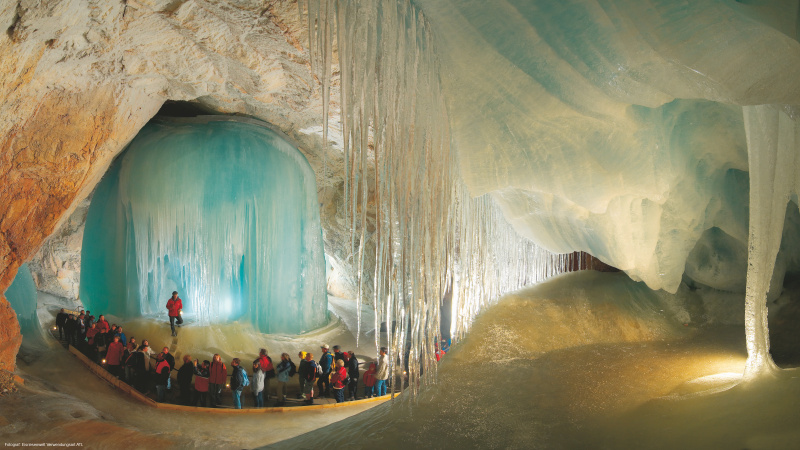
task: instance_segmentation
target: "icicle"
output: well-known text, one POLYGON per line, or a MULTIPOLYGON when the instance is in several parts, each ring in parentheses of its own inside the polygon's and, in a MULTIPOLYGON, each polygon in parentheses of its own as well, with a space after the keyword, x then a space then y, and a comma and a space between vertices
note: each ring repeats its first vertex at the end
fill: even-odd
MULTIPOLYGON (((551 255, 515 233, 490 196, 471 198, 460 178, 455 153, 451 151, 447 111, 441 91, 437 59, 426 18, 408 1, 375 0, 331 1, 320 7, 319 0, 309 0, 308 13, 311 60, 333 65, 327 46, 335 29, 340 71, 340 102, 345 165, 344 220, 351 228, 349 255, 358 271, 358 302, 373 305, 375 330, 386 324, 390 364, 408 365, 407 374, 412 393, 416 393, 422 372, 428 380, 436 375, 435 344, 440 332, 440 305, 449 288, 452 292, 452 333, 456 342, 468 330, 475 315, 501 295, 571 269, 572 255, 551 255), (367 230, 368 211, 375 211, 374 231, 367 230)), ((331 69, 327 67, 316 69, 326 95, 331 69)), ((379 332, 375 332, 375 348, 382 346, 379 332)))
POLYGON ((297 149, 270 130, 250 123, 208 119, 175 122, 163 121, 148 124, 131 144, 125 154, 114 163, 96 190, 86 221, 86 233, 95 239, 84 240, 81 276, 81 299, 93 309, 128 317, 165 315, 164 299, 177 289, 184 301, 184 315, 199 324, 246 319, 263 332, 299 333, 323 325, 328 320, 325 291, 325 267, 315 179, 311 166, 297 149), (182 170, 183 158, 196 160, 191 170, 182 170))

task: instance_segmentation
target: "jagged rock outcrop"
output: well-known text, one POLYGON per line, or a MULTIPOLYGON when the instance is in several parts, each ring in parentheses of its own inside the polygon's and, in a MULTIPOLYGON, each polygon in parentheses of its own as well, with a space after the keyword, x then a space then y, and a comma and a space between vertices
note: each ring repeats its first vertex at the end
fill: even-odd
POLYGON ((28 265, 38 290, 59 297, 71 299, 77 299, 79 295, 81 252, 86 217, 91 200, 87 198, 80 202, 68 219, 64 221, 60 228, 44 242, 39 250, 28 263, 28 265))

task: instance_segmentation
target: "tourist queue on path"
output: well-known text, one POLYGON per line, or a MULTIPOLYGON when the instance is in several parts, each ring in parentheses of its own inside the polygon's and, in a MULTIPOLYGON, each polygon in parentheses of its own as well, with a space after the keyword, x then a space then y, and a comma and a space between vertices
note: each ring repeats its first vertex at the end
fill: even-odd
MULTIPOLYGON (((360 377, 360 363, 353 352, 342 351, 337 344, 330 353, 326 344, 321 346, 319 360, 310 352, 301 351, 298 355, 299 363, 295 363, 287 353, 281 353, 279 361, 273 362, 266 349, 261 349, 249 368, 245 369, 240 358, 233 358, 230 362, 232 373, 229 380, 228 369, 218 353, 210 361, 194 359, 189 355, 183 355, 183 364, 177 371, 179 403, 191 406, 220 407, 223 388, 229 387, 232 393, 234 408, 241 408, 244 388, 250 386, 254 407, 264 407, 273 395, 277 406, 285 405, 288 384, 293 377, 297 376, 299 391, 298 397, 306 404, 313 404, 314 398, 331 397, 338 403, 358 399, 357 390, 360 377)), ((138 391, 147 394, 155 387, 157 401, 164 402, 172 387, 171 372, 176 369, 175 359, 166 346, 157 354, 146 339, 139 344, 134 337, 127 338, 121 326, 108 323, 102 314, 96 321, 89 311, 81 311, 79 315, 69 314, 63 309, 56 317, 56 326, 60 339, 77 348, 98 364, 104 365, 110 373, 135 387, 138 391)), ((376 363, 371 362, 363 377, 364 398, 387 395, 388 367, 387 349, 382 347, 376 363)), ((172 309, 170 313, 171 327, 176 322, 172 309)), ((171 301, 178 297, 175 292, 171 301)))

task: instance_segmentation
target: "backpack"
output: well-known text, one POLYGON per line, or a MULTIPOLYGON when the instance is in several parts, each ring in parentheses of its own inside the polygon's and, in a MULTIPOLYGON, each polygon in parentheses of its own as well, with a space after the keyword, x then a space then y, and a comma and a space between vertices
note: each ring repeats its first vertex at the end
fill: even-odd
POLYGON ((313 361, 308 361, 308 370, 306 374, 306 380, 313 382, 313 380, 321 375, 321 367, 313 361))
POLYGON ((296 365, 291 361, 289 361, 290 365, 290 367, 288 375, 290 377, 294 376, 296 373, 296 365))
POLYGON ((242 388, 250 385, 250 381, 248 376, 244 371, 244 370, 240 368, 239 370, 242 374, 242 379, 243 381, 241 386, 242 388))
POLYGON ((271 358, 268 356, 261 356, 258 361, 262 361, 261 369, 265 374, 265 378, 268 379, 275 378, 276 374, 271 358), (263 361, 266 361, 266 364, 263 364, 263 361))
MULTIPOLYGON (((330 353, 324 353, 320 358, 319 366, 324 367, 328 369, 327 372, 331 372, 333 368, 333 359, 330 353)), ((320 368, 320 375, 326 372, 324 369, 320 368)))

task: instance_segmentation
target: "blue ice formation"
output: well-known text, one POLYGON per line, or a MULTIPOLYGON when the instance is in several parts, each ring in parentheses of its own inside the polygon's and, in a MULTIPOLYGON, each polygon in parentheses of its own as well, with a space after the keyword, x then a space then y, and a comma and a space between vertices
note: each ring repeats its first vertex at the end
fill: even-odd
POLYGON ((165 304, 172 291, 177 290, 182 298, 184 317, 201 324, 249 320, 262 333, 298 333, 321 326, 328 321, 324 257, 315 176, 306 159, 297 149, 273 131, 254 123, 213 117, 177 121, 155 121, 147 124, 110 168, 97 187, 87 217, 82 253, 80 296, 90 310, 125 317, 166 317, 165 304))
MULTIPOLYGON (((462 176, 472 195, 491 194, 517 231, 554 253, 584 250, 654 288, 676 292, 688 264, 698 283, 741 292, 748 245, 748 143, 742 106, 767 104, 796 105, 800 99, 800 45, 796 38, 797 3, 703 0, 679 2, 661 0, 531 1, 418 0, 418 4, 433 30, 445 77, 441 78, 451 120, 452 143, 457 147, 462 176), (737 277, 732 277, 722 265, 706 265, 735 252, 737 277)), ((792 124, 797 112, 787 109, 792 124)))
POLYGON ((37 338, 41 336, 41 327, 38 320, 37 313, 37 289, 30 271, 27 264, 23 264, 19 269, 12 283, 8 288, 5 293, 6 298, 17 315, 23 337, 27 343, 32 338, 37 338))

